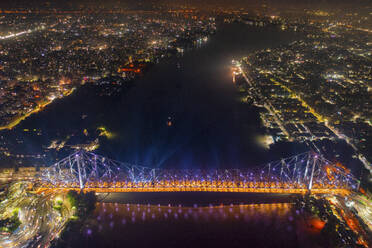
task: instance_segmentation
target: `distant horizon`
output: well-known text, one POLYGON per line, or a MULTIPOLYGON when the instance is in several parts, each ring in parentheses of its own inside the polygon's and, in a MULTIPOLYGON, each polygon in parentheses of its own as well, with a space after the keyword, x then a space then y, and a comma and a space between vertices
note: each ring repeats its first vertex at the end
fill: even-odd
POLYGON ((372 0, 357 0, 353 1, 349 0, 338 1, 334 0, 318 0, 314 1, 306 0, 297 1, 293 0, 266 0, 262 1, 256 0, 232 0, 228 2, 220 0, 206 0, 202 1, 194 0, 180 0, 176 1, 162 0, 158 1, 150 0, 141 0, 134 3, 133 1, 111 0, 104 1, 100 0, 79 0, 75 1, 69 0, 64 1, 60 0, 51 1, 35 0, 17 0, 13 1, 9 0, 4 0, 0 2, 0 8, 27 8, 31 9, 44 8, 70 9, 95 8, 109 8, 148 9, 159 8, 159 6, 172 7, 194 7, 202 9, 211 9, 221 7, 231 9, 253 7, 259 7, 280 8, 278 9, 289 8, 330 9, 336 10, 344 7, 352 9, 364 6, 371 6, 372 0))

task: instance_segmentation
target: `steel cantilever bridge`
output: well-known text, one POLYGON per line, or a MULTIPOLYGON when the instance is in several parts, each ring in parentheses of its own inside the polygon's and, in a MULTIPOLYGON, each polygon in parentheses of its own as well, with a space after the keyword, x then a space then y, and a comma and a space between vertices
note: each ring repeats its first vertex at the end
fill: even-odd
POLYGON ((40 190, 56 189, 93 191, 100 192, 171 192, 194 191, 227 192, 287 193, 346 194, 351 191, 356 191, 359 187, 359 181, 341 164, 330 162, 318 154, 311 152, 304 153, 252 168, 246 169, 189 170, 177 170, 157 169, 118 162, 90 152, 78 151, 42 171, 38 182, 40 190))

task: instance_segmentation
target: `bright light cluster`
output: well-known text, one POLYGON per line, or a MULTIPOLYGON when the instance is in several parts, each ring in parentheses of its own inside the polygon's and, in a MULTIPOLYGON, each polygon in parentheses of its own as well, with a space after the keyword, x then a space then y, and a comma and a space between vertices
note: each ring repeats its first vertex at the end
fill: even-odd
POLYGON ((86 151, 79 151, 42 171, 39 183, 39 189, 43 190, 56 188, 61 189, 76 189, 93 190, 97 192, 110 192, 189 191, 239 192, 296 193, 305 193, 310 191, 314 193, 327 193, 344 194, 351 190, 358 190, 358 181, 343 167, 334 165, 317 154, 309 152, 266 164, 266 165, 248 169, 191 170, 175 170, 155 169, 118 162, 86 151), (330 167, 333 168, 331 177, 327 173, 330 167))

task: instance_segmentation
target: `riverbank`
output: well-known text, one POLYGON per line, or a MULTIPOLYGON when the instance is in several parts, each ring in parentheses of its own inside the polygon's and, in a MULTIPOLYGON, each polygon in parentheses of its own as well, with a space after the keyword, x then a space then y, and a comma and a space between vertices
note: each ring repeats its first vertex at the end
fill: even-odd
MULTIPOLYGON (((28 112, 23 115, 17 117, 8 124, 3 126, 0 126, 0 131, 5 130, 10 130, 14 128, 24 120, 31 116, 32 115, 44 110, 44 108, 50 104, 54 101, 54 99, 52 100, 46 100, 40 103, 32 110, 28 112)), ((63 97, 66 97, 70 95, 74 92, 75 88, 72 88, 72 89, 68 91, 63 94, 63 97)), ((58 99, 60 98, 55 98, 58 99)))
POLYGON ((82 87, 72 96, 53 103, 45 110, 23 121, 14 131, 5 133, 6 147, 10 147, 19 154, 31 154, 35 156, 12 156, 16 160, 22 160, 17 164, 50 164, 70 154, 77 145, 89 143, 97 138, 96 127, 104 127, 115 135, 114 139, 99 138, 99 147, 95 152, 117 160, 154 167, 169 168, 245 168, 262 164, 307 151, 307 147, 293 143, 282 143, 273 145, 269 148, 257 140, 267 133, 260 120, 259 109, 239 101, 240 95, 232 81, 230 67, 232 60, 250 52, 287 43, 301 37, 300 33, 287 32, 271 27, 260 28, 237 24, 223 24, 213 36, 200 48, 185 51, 183 55, 175 56, 163 60, 150 68, 143 77, 137 79, 134 87, 109 97, 105 89, 110 84, 103 84, 103 91, 97 92, 87 87, 82 87), (59 148, 46 150, 42 147, 50 147, 54 141, 65 146, 59 148), (40 135, 33 133, 24 133, 23 129, 36 129, 40 135), (23 143, 16 142, 21 137, 23 143), (46 155, 39 158, 37 154, 46 155))

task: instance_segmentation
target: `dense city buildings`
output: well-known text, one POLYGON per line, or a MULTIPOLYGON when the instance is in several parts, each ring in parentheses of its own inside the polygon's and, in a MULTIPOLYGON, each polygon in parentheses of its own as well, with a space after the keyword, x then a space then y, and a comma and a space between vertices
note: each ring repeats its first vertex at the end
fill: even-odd
MULTIPOLYGON (((164 12, 148 11, 135 11, 128 14, 122 13, 99 13, 95 14, 63 13, 59 15, 48 14, 10 13, 3 15, 1 24, 4 28, 1 35, 0 82, 0 130, 4 132, 12 129, 29 116, 42 110, 55 100, 69 95, 82 85, 86 84, 99 85, 103 87, 108 84, 106 95, 111 95, 114 90, 128 84, 135 78, 143 74, 147 67, 172 54, 183 53, 186 48, 203 44, 216 29, 214 17, 187 12, 168 11, 164 12)), ((26 154, 17 152, 9 148, 12 142, 8 136, 0 136, 0 152, 7 157, 20 158, 26 157, 43 158, 45 154, 26 154)), ((25 128, 23 132, 42 136, 42 130, 25 128)), ((51 139, 50 146, 55 147, 51 139)), ((23 143, 24 139, 17 141, 23 143)))
MULTIPOLYGON (((371 30, 358 28, 347 23, 332 21, 322 22, 311 19, 301 28, 306 36, 302 39, 280 47, 267 49, 257 52, 242 59, 241 64, 235 65, 244 78, 244 82, 240 88, 248 94, 243 95, 243 101, 254 101, 256 105, 264 107, 267 111, 260 113, 264 125, 273 131, 275 140, 282 139, 311 143, 319 151, 314 141, 326 139, 335 140, 345 140, 355 152, 355 156, 360 159, 366 168, 371 171, 370 163, 372 156, 370 148, 372 144, 372 109, 371 105, 372 95, 371 30)), ((283 20, 283 25, 297 29, 296 25, 283 20)))
POLYGON ((372 6, 370 0, 318 1, 266 0, 232 1, 206 0, 171 1, 165 0, 117 1, 111 0, 77 1, 5 0, 0 3, 0 248, 116 247, 261 247, 340 247, 367 248, 372 246, 372 6))
POLYGON ((143 69, 138 63, 155 63, 161 58, 173 53, 182 52, 186 47, 204 39, 215 31, 214 18, 205 16, 197 16, 192 13, 186 15, 170 12, 152 12, 127 15, 115 14, 73 15, 40 16, 35 14, 26 14, 20 15, 8 14, 3 16, 1 26, 7 26, 8 30, 4 30, 0 37, 1 41, 1 89, 0 130, 10 129, 16 125, 24 118, 34 112, 38 111, 55 99, 71 94, 73 90, 81 84, 88 83, 107 77, 119 76, 125 79, 131 79, 143 69))

